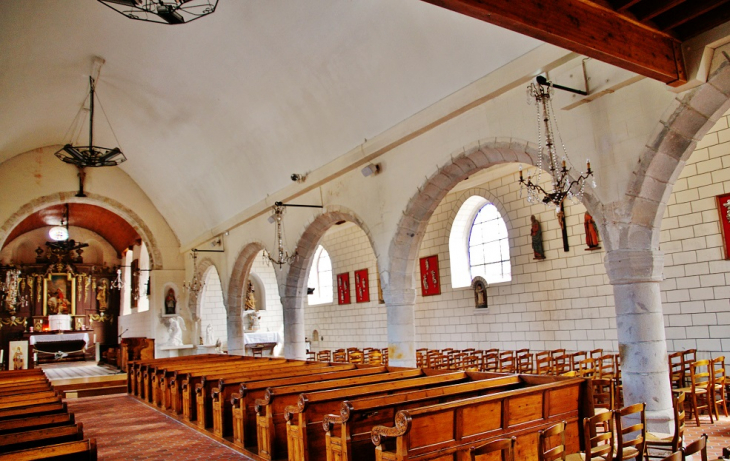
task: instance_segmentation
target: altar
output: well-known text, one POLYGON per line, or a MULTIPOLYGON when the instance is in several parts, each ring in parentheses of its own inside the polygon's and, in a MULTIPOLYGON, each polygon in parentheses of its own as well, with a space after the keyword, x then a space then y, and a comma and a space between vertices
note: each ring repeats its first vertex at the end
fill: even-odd
POLYGON ((46 333, 32 334, 28 335, 28 340, 30 345, 34 346, 35 351, 38 355, 39 362, 65 359, 72 360, 86 360, 86 351, 90 344, 90 337, 88 332, 79 332, 77 333, 72 333, 50 334, 46 333))
POLYGON ((278 345, 279 339, 279 332, 260 332, 244 332, 244 347, 246 352, 258 355, 258 353, 263 354, 264 351, 268 351, 270 355, 273 355, 274 348, 278 345))

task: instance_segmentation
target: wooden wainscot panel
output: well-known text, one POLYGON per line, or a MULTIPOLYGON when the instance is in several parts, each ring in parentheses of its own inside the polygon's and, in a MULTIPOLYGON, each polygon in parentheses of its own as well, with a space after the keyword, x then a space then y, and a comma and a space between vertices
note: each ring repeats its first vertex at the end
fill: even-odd
POLYGON ((463 436, 469 436, 477 434, 482 434, 501 429, 502 427, 502 406, 501 402, 485 402, 485 403, 465 408, 462 413, 462 419, 463 423, 462 432, 463 436))
MULTIPOLYGON (((513 397, 508 400, 508 410, 509 418, 507 424, 509 426, 515 426, 524 423, 542 419, 543 407, 543 393, 533 393, 523 396, 513 397)), ((573 402, 573 407, 576 407, 576 402, 573 402)))
POLYGON ((426 418, 420 418, 414 421, 408 438, 408 442, 411 447, 424 446, 449 441, 454 439, 454 431, 443 430, 446 428, 455 428, 455 419, 454 412, 449 411, 438 414, 433 414, 426 418))
POLYGON ((575 410, 575 402, 579 400, 580 391, 580 387, 567 387, 551 390, 548 393, 548 406, 547 417, 556 416, 568 413, 575 410))

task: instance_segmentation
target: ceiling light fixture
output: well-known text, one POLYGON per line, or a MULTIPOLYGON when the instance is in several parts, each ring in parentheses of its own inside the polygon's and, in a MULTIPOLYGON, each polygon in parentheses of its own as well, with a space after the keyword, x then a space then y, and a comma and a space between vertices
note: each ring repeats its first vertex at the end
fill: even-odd
POLYGON ((288 251, 285 250, 285 246, 283 234, 283 215, 286 207, 324 208, 323 206, 311 205, 285 204, 281 202, 276 202, 272 208, 273 214, 267 219, 271 223, 275 223, 275 235, 276 257, 273 257, 271 252, 265 249, 263 251, 264 262, 278 265, 281 270, 284 264, 290 264, 296 261, 298 257, 298 250, 295 250, 293 254, 289 255, 288 251))
POLYGON ((90 107, 89 146, 75 146, 67 144, 54 155, 64 162, 75 165, 79 170, 79 190, 76 197, 86 197, 83 188, 85 175, 84 168, 89 167, 95 167, 116 166, 127 160, 125 156, 118 147, 111 149, 93 145, 94 110, 95 82, 93 78, 89 76, 90 88, 90 107))
POLYGON ((167 24, 184 24, 214 12, 217 6, 218 0, 97 0, 101 3, 131 19, 167 24))
MULTIPOLYGON (((556 213, 561 211, 562 203, 565 198, 582 200, 586 181, 593 176, 589 159, 586 160, 586 171, 581 173, 575 180, 568 175, 571 169, 567 157, 567 153, 555 120, 551 97, 554 88, 584 95, 588 93, 557 85, 548 81, 545 77, 540 76, 527 88, 528 102, 535 100, 537 109, 538 127, 538 147, 537 168, 533 174, 524 179, 521 164, 519 170, 520 196, 525 188, 527 191, 527 201, 532 204, 541 202, 548 206, 556 206, 556 213), (543 170, 543 157, 547 157, 549 163, 548 168, 549 172, 552 177, 552 191, 548 192, 540 184, 540 177, 543 170), (555 131, 560 141, 563 152, 560 167, 556 146, 555 131), (543 126, 544 130, 545 143, 542 142, 542 136, 543 126)), ((594 178, 591 183, 592 187, 596 187, 594 178)))
POLYGON ((365 177, 367 177, 371 175, 376 175, 380 173, 381 171, 381 166, 378 162, 378 164, 369 164, 364 167, 361 171, 362 175, 365 177))
POLYGON ((193 296, 197 296, 199 292, 203 289, 205 285, 205 281, 200 281, 198 277, 197 268, 197 254, 198 250, 194 249, 192 250, 193 268, 193 276, 191 280, 183 282, 183 291, 190 292, 193 296))

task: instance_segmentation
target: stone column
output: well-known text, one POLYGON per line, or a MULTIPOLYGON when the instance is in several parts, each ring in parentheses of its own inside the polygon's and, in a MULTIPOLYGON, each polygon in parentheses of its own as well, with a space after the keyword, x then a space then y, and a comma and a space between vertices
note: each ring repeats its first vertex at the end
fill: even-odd
POLYGON ((385 289, 383 294, 387 308, 387 324, 388 334, 389 364, 393 366, 400 366, 415 367, 416 363, 415 350, 415 305, 416 291, 412 289, 392 290, 385 289))
POLYGON ((626 405, 642 402, 646 403, 646 417, 649 430, 656 432, 671 433, 673 427, 672 396, 668 372, 667 351, 659 284, 662 279, 664 260, 662 252, 649 250, 621 250, 608 251, 606 262, 607 272, 614 289, 617 331, 621 364, 624 401, 626 405))
POLYGON ((229 312, 227 316, 227 343, 228 353, 231 355, 245 355, 245 350, 243 342, 243 323, 240 308, 234 308, 235 312, 229 312))
POLYGON ((282 298, 284 330, 284 356, 289 359, 306 359, 305 329, 304 320, 304 310, 298 297, 287 296, 282 298))

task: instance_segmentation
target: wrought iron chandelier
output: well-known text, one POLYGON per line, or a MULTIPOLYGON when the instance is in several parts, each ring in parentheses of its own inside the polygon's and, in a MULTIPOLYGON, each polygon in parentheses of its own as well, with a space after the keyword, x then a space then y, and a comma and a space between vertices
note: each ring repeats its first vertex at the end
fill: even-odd
POLYGON ((214 12, 217 6, 218 0, 97 0, 101 3, 131 19, 167 24, 184 24, 214 12))
POLYGON ((279 266, 280 271, 284 265, 294 263, 298 257, 298 252, 296 249, 291 256, 284 248, 283 229, 283 224, 284 204, 280 202, 276 202, 272 209, 273 213, 269 219, 275 223, 275 233, 276 259, 268 250, 264 249, 263 252, 264 260, 279 266))
MULTIPOLYGON (((276 257, 272 256, 271 252, 265 249, 263 251, 264 262, 268 264, 270 262, 279 266, 280 271, 284 265, 294 263, 298 258, 298 249, 291 255, 285 250, 285 244, 283 234, 283 216, 285 207, 318 208, 324 208, 320 205, 287 204, 277 201, 272 208, 272 214, 268 219, 270 223, 275 223, 275 235, 276 257)), ((295 175, 291 175, 293 180, 295 175)))
POLYGON ((198 277, 197 264, 197 250, 194 249, 192 252, 193 266, 193 276, 191 280, 183 282, 183 290, 190 293, 195 296, 203 289, 205 285, 205 281, 201 281, 198 277))
POLYGON ((90 87, 90 93, 89 146, 75 146, 67 144, 54 155, 64 162, 75 165, 79 170, 79 190, 76 197, 85 197, 83 187, 85 175, 84 168, 89 167, 95 167, 116 166, 127 160, 125 156, 118 147, 112 148, 99 147, 93 145, 94 117, 95 83, 93 77, 89 77, 90 87))
MULTIPOLYGON (((555 88, 583 94, 587 93, 556 85, 542 77, 537 77, 536 83, 532 83, 527 87, 528 103, 534 99, 536 104, 538 124, 538 154, 536 171, 525 179, 523 175, 522 164, 519 168, 520 197, 526 188, 528 203, 543 203, 548 206, 555 206, 556 212, 560 212, 563 202, 567 198, 574 202, 574 199, 582 200, 586 181, 593 176, 589 159, 586 160, 586 171, 580 173, 576 179, 572 179, 569 173, 572 169, 567 158, 567 153, 555 120, 551 97, 555 88), (548 159, 548 170, 552 178, 552 191, 548 192, 540 184, 544 158, 548 159), (555 135, 556 131, 561 144, 563 155, 559 164, 555 135), (545 139, 543 144, 543 129, 545 139)), ((596 187, 595 180, 591 179, 591 187, 596 187)))

